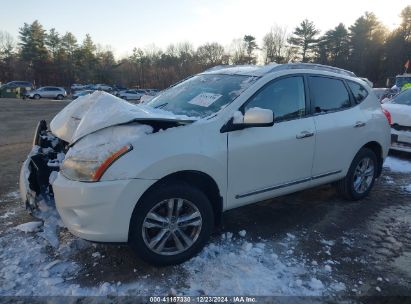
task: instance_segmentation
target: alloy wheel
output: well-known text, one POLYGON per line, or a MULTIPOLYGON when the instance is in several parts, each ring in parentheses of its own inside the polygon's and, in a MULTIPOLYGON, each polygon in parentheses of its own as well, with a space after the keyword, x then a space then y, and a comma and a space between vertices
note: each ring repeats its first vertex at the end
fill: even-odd
POLYGON ((370 187, 372 183, 374 177, 375 169, 374 162, 371 158, 367 157, 364 157, 358 164, 355 170, 354 174, 353 183, 354 189, 357 193, 361 194, 367 191, 370 187))
POLYGON ((198 208, 190 201, 180 198, 170 198, 157 203, 147 214, 143 222, 142 229, 142 233, 143 239, 147 247, 154 252, 161 255, 176 255, 190 248, 196 241, 200 234, 202 226, 202 217, 198 208))

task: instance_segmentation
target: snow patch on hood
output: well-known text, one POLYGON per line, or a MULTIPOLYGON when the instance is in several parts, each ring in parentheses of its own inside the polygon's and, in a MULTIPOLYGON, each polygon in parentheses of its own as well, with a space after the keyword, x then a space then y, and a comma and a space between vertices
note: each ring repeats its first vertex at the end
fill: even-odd
POLYGON ((197 119, 183 115, 176 115, 170 112, 159 109, 155 109, 146 105, 134 105, 103 91, 97 91, 92 94, 80 97, 73 101, 68 105, 54 117, 50 124, 50 128, 53 134, 71 144, 77 141, 84 136, 99 130, 112 126, 140 120, 166 120, 193 121, 197 119))

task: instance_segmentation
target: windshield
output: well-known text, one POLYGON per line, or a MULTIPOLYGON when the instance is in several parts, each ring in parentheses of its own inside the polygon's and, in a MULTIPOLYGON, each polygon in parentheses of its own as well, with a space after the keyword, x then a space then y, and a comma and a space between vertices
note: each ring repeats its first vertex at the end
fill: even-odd
POLYGON ((185 115, 193 117, 205 117, 215 113, 232 102, 236 98, 246 89, 257 80, 258 77, 253 76, 214 74, 205 74, 192 77, 166 90, 149 102, 150 106, 173 112, 174 114, 185 115))
POLYGON ((407 89, 399 94, 391 100, 391 102, 396 104, 411 105, 411 89, 407 89))

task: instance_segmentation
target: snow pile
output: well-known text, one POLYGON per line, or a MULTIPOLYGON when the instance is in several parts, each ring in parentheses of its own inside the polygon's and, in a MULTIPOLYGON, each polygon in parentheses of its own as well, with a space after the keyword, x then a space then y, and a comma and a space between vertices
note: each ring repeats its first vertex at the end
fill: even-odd
POLYGON ((15 229, 22 231, 26 233, 31 232, 35 232, 39 231, 40 227, 41 225, 42 227, 43 222, 39 221, 32 221, 34 222, 30 222, 22 224, 21 224, 15 227, 15 229))
POLYGON ((198 256, 183 264, 182 266, 188 274, 187 282, 190 286, 180 291, 184 294, 195 295, 291 295, 317 296, 331 294, 345 289, 345 284, 331 280, 329 275, 331 267, 313 267, 306 260, 292 255, 293 251, 290 246, 297 239, 288 237, 281 243, 285 245, 285 252, 276 254, 266 241, 255 243, 247 242, 242 238, 236 239, 230 234, 225 234, 220 242, 209 244, 198 256))
POLYGON ((390 156, 386 158, 386 159, 383 166, 386 168, 390 169, 392 172, 407 173, 411 173, 411 162, 406 160, 404 160, 390 156))
POLYGON ((34 216, 40 219, 44 222, 42 229, 43 230, 37 234, 47 241, 52 247, 57 248, 59 245, 58 234, 58 227, 65 227, 55 207, 54 201, 47 201, 43 199, 38 204, 38 209, 34 210, 33 213, 34 216))
POLYGON ((0 216, 0 219, 5 219, 13 215, 15 215, 15 212, 13 211, 7 211, 6 213, 0 216))
POLYGON ((404 188, 405 191, 410 192, 411 192, 411 184, 405 187, 404 188))

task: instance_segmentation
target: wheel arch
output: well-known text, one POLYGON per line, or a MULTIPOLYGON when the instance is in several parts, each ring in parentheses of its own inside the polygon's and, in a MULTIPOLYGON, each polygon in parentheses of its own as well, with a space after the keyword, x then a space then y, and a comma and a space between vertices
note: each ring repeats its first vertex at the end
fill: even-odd
POLYGON ((195 186, 204 192, 207 197, 211 203, 214 215, 214 219, 216 226, 221 224, 223 208, 223 197, 221 193, 217 183, 211 176, 206 173, 200 171, 190 170, 184 170, 169 174, 160 179, 150 186, 143 194, 138 201, 134 208, 136 208, 139 204, 149 192, 158 187, 169 182, 182 181, 195 186))
POLYGON ((360 148, 367 148, 373 151, 375 154, 377 158, 378 163, 377 166, 377 177, 379 177, 381 175, 383 163, 383 152, 382 147, 378 142, 374 141, 371 141, 360 148))

